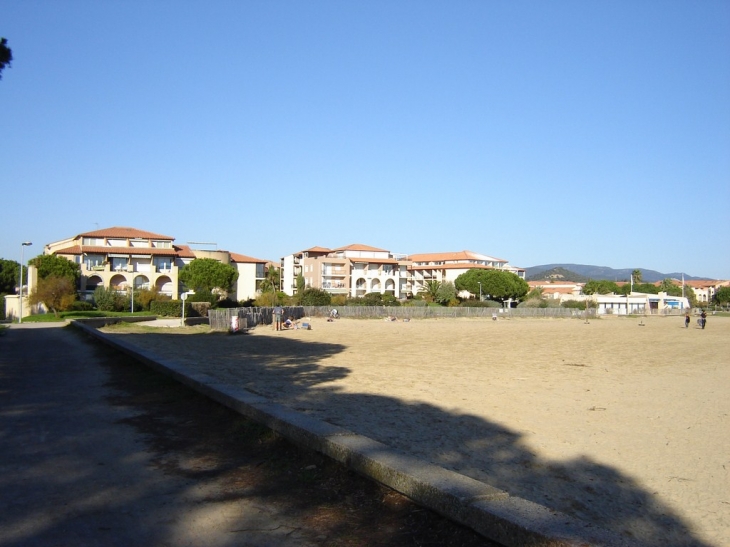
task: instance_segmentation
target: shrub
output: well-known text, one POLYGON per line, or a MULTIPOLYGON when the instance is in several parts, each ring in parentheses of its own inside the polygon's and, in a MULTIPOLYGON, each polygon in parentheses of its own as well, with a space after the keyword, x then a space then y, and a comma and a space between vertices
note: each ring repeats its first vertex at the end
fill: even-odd
POLYGON ((123 295, 112 289, 108 289, 102 286, 98 286, 94 292, 94 301, 97 309, 101 311, 121 311, 125 309, 125 299, 123 295))
POLYGON ((80 301, 78 300, 73 302, 69 308, 69 311, 89 311, 93 310, 93 303, 86 301, 80 301))
POLYGON ((570 300, 566 300, 560 305, 564 308, 569 308, 573 309, 586 310, 586 301, 570 300))
MULTIPOLYGON (((150 303, 150 312, 155 315, 169 317, 180 317, 182 312, 182 300, 157 300, 150 303)), ((185 312, 186 316, 190 315, 192 311, 192 307, 190 303, 186 301, 185 306, 185 312)))
POLYGON ((234 308, 241 307, 241 304, 237 301, 234 300, 229 297, 220 300, 215 303, 213 307, 217 309, 222 308, 234 308))
POLYGON ((300 305, 305 306, 329 306, 332 299, 330 293, 321 289, 309 287, 305 289, 301 294, 299 298, 300 305))
POLYGON ((342 294, 338 295, 332 295, 331 300, 331 305, 339 307, 345 306, 347 301, 347 296, 342 294))
POLYGON ((170 300, 170 296, 160 293, 156 288, 151 290, 143 289, 135 291, 135 305, 139 302, 140 307, 145 310, 149 310, 152 301, 159 300, 170 300))
POLYGON ((190 294, 187 298, 187 302, 206 302, 213 306, 218 302, 218 296, 211 291, 206 289, 197 289, 194 294, 190 294))
POLYGON ((477 300, 473 300, 465 300, 460 303, 460 306, 465 307, 480 307, 497 308, 501 308, 502 304, 499 302, 491 300, 487 300, 481 301, 477 300))

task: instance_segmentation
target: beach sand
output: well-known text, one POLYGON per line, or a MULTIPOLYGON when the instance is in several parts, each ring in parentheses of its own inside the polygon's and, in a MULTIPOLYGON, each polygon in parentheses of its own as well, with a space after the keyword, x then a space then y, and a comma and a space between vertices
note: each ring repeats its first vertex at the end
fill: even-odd
POLYGON ((730 318, 710 317, 704 331, 694 322, 685 330, 683 317, 572 319, 434 319, 390 322, 371 320, 312 318, 312 330, 276 331, 261 325, 246 334, 209 333, 200 328, 145 330, 135 327, 112 327, 104 330, 136 345, 286 405, 554 509, 586 520, 651 545, 730 545, 730 318))

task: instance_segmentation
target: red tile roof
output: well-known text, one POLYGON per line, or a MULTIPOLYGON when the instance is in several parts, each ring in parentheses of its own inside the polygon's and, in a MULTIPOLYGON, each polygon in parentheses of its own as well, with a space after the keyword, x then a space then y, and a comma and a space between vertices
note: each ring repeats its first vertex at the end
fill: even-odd
POLYGON ((231 259, 236 263, 267 263, 271 261, 259 259, 236 253, 229 252, 231 259))
POLYGON ((335 249, 332 251, 367 251, 384 252, 388 252, 387 250, 381 249, 366 245, 362 244, 354 243, 356 244, 351 244, 346 246, 335 249))
POLYGON ((464 251, 440 253, 430 253, 414 254, 409 256, 409 259, 415 262, 418 261, 441 261, 474 260, 484 260, 485 258, 501 262, 507 262, 506 260, 479 254, 466 250, 462 250, 464 251))
POLYGON ((118 238, 134 238, 164 240, 174 240, 174 237, 157 234, 129 227, 112 227, 79 234, 75 237, 95 237, 118 238))

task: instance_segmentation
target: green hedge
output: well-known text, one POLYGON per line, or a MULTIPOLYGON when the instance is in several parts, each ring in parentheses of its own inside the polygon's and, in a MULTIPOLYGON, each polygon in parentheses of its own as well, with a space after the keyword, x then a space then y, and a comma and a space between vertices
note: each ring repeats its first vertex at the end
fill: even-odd
MULTIPOLYGON (((181 317, 182 311, 182 300, 169 300, 167 301, 154 301, 150 302, 150 312, 155 315, 169 317, 181 317)), ((193 312, 191 304, 187 301, 185 304, 185 315, 190 317, 193 312)))

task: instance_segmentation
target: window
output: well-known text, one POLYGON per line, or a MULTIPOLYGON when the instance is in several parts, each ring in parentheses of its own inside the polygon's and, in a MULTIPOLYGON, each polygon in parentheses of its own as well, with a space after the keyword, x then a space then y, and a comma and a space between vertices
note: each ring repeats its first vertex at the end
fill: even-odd
POLYGON ((126 270, 128 262, 128 258, 124 257, 125 258, 119 257, 112 257, 112 270, 117 271, 126 270))
POLYGON ((104 255, 85 255, 84 263, 87 269, 102 268, 103 270, 104 260, 104 255))
POLYGON ((82 245, 97 246, 103 246, 104 244, 104 239, 100 238, 84 237, 82 240, 82 245))

